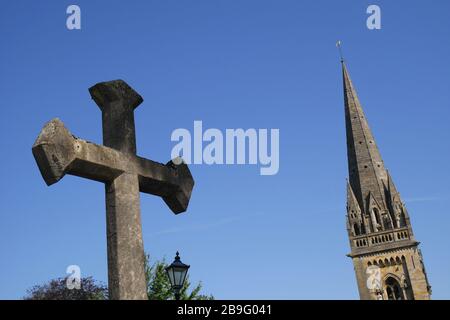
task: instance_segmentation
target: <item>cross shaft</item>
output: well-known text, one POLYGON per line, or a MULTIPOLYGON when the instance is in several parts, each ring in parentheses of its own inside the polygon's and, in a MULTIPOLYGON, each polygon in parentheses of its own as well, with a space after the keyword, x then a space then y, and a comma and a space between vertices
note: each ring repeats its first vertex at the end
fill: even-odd
POLYGON ((108 264, 108 282, 111 299, 147 299, 147 294, 144 270, 144 255, 140 209, 140 192, 156 195, 161 197, 175 214, 183 212, 187 209, 194 183, 192 176, 186 164, 182 163, 177 165, 170 160, 166 165, 136 156, 136 145, 134 121, 134 110, 144 99, 122 80, 98 83, 89 89, 92 97, 102 111, 104 145, 99 145, 74 137, 59 119, 54 119, 45 125, 33 146, 32 151, 45 182, 49 185, 57 183, 66 173, 105 183, 107 230, 108 264))

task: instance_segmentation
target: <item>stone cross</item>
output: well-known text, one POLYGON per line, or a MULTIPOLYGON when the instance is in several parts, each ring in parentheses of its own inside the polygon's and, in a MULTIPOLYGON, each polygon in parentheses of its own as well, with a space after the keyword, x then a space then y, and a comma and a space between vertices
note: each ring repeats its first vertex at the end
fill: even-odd
POLYGON ((175 214, 184 212, 187 208, 194 184, 192 176, 187 166, 179 159, 162 164, 136 156, 136 148, 134 110, 143 101, 142 97, 122 80, 98 83, 89 89, 91 96, 102 111, 103 145, 99 145, 74 137, 59 119, 53 119, 45 125, 33 146, 32 151, 41 173, 47 185, 57 183, 65 174, 69 174, 105 183, 107 231, 108 281, 110 299, 147 299, 147 290, 144 269, 144 255, 139 197, 141 192, 160 196, 175 214))

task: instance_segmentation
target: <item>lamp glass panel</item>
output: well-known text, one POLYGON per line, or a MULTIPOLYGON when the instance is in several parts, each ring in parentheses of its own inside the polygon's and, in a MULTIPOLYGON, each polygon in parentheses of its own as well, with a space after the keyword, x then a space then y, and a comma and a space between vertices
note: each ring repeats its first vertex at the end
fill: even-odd
POLYGON ((184 272, 185 272, 183 268, 174 268, 174 280, 175 280, 174 284, 181 287, 183 278, 184 272))
POLYGON ((173 268, 169 268, 167 271, 168 277, 169 275, 169 280, 172 286, 175 285, 174 269, 173 268))

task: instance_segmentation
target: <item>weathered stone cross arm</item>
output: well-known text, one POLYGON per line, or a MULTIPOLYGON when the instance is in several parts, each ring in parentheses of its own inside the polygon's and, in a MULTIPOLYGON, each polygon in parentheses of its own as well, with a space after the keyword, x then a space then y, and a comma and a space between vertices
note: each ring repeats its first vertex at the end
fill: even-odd
POLYGON ((153 194, 161 197, 175 214, 179 214, 187 209, 194 182, 188 167, 179 159, 171 161, 165 165, 136 156, 136 145, 134 111, 143 101, 142 97, 123 80, 115 80, 96 84, 89 89, 92 98, 99 107, 102 113, 103 145, 97 145, 73 136, 59 119, 52 120, 44 126, 32 148, 32 151, 45 182, 49 185, 57 183, 66 173, 105 183, 107 245, 108 251, 108 286, 110 299, 147 299, 147 286, 144 265, 144 253, 140 209, 140 192, 153 194))
POLYGON ((178 165, 170 160, 166 165, 139 157, 129 153, 125 153, 105 146, 92 143, 72 135, 60 120, 56 118, 47 123, 42 130, 33 146, 32 151, 42 175, 47 185, 51 185, 59 181, 65 174, 69 174, 107 183, 111 182, 123 173, 130 173, 138 176, 140 192, 161 196, 171 210, 177 214, 183 212, 187 209, 194 183, 193 179, 187 165, 182 162, 178 165))

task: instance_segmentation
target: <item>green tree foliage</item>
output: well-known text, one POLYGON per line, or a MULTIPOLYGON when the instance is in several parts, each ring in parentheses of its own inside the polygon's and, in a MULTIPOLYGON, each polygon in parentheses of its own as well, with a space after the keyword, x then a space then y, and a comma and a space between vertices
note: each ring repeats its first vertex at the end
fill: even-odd
MULTIPOLYGON (((92 277, 81 278, 81 289, 68 289, 66 283, 67 278, 60 278, 54 279, 42 285, 36 285, 27 291, 27 295, 23 298, 26 300, 104 300, 108 299, 108 289, 103 283, 95 281, 92 277)), ((150 265, 149 255, 145 255, 145 268, 148 298, 152 300, 173 300, 174 296, 165 269, 168 265, 165 260, 157 261, 152 265, 150 265)), ((191 291, 190 288, 189 274, 186 278, 184 285, 180 293, 180 300, 211 300, 215 298, 211 295, 204 295, 200 293, 202 286, 199 282, 191 291)))
MULTIPOLYGON (((151 300, 172 300, 175 298, 171 289, 171 285, 166 273, 165 269, 168 265, 164 259, 161 261, 157 261, 151 265, 150 262, 150 255, 145 255, 145 268, 148 298, 151 300)), ((192 290, 189 290, 191 284, 189 280, 189 273, 180 292, 180 300, 212 300, 215 298, 211 295, 200 294, 202 286, 201 282, 196 285, 192 290)))
POLYGON ((61 278, 50 280, 49 282, 42 285, 36 285, 27 291, 27 295, 23 298, 26 300, 103 300, 108 299, 108 292, 107 287, 103 284, 94 280, 91 276, 85 278, 81 278, 81 285, 80 289, 68 289, 66 283, 67 278, 61 278))

